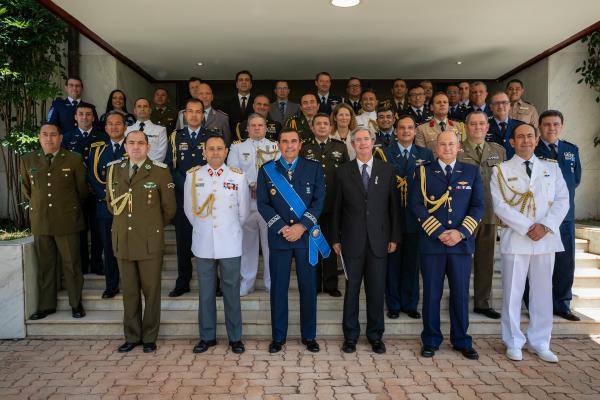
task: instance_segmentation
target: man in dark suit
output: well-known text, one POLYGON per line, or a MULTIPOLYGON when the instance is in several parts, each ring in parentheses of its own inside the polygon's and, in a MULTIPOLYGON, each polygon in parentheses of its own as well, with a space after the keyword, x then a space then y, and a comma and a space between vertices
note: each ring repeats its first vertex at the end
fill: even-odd
POLYGON ((319 108, 318 113, 325 113, 330 115, 332 111, 336 105, 342 102, 342 98, 338 96, 334 95, 330 93, 331 83, 332 79, 330 74, 327 72, 319 72, 316 76, 315 81, 315 85, 317 88, 317 99, 319 103, 319 108))
POLYGON ((469 90, 470 104, 465 113, 465 116, 474 111, 482 111, 486 113, 490 118, 492 115, 492 111, 486 103, 488 93, 487 86, 484 82, 476 81, 471 84, 469 90))
POLYGON ((466 115, 466 107, 462 106, 460 102, 460 90, 458 86, 454 84, 446 86, 446 93, 449 102, 448 117, 453 120, 461 122, 464 122, 466 115))
POLYGON ((385 353, 386 349, 382 337, 384 330, 384 299, 388 253, 395 252, 399 236, 399 212, 396 185, 396 174, 392 166, 372 156, 376 136, 366 128, 362 127, 350 132, 350 138, 356 153, 356 161, 350 161, 338 168, 337 175, 336 201, 333 212, 333 224, 331 240, 335 251, 344 261, 348 278, 344 299, 343 322, 344 342, 341 350, 349 354, 355 351, 360 332, 360 326, 358 322, 360 289, 364 278, 367 306, 367 322, 366 335, 374 352, 380 354, 385 353))
POLYGON ((236 85, 237 91, 236 95, 229 100, 225 107, 225 110, 229 117, 229 127, 234 129, 240 121, 246 120, 248 115, 253 112, 252 107, 254 100, 254 96, 252 96, 251 91, 253 84, 253 78, 251 73, 245 69, 236 73, 236 85))
POLYGON ((417 309, 417 305, 419 301, 419 281, 420 261, 418 255, 418 237, 419 227, 415 217, 407 206, 408 192, 414 184, 414 170, 423 163, 433 161, 433 154, 430 149, 413 144, 416 131, 415 126, 416 124, 412 116, 404 115, 398 120, 395 132, 397 141, 384 149, 385 160, 396 168, 396 186, 399 192, 400 226, 401 239, 397 250, 388 256, 386 289, 387 317, 394 319, 398 318, 401 311, 415 319, 422 318, 417 309))
POLYGON ((361 97, 362 89, 361 82, 357 77, 352 77, 348 79, 346 86, 346 95, 344 98, 344 102, 350 105, 353 109, 355 114, 358 115, 361 109, 361 97))
POLYGON ((472 257, 475 245, 475 231, 482 218, 485 205, 482 179, 477 166, 467 164, 456 160, 459 147, 458 138, 454 132, 447 130, 439 134, 436 146, 438 157, 436 161, 419 167, 416 171, 415 184, 409 194, 409 206, 421 225, 419 245, 423 283, 423 330, 421 334, 422 343, 421 356, 426 357, 433 357, 443 340, 440 325, 440 303, 444 287, 444 279, 447 274, 450 288, 450 323, 451 327, 450 340, 455 350, 461 352, 467 359, 478 359, 478 353, 472 348, 472 339, 467 333, 469 321, 469 288, 472 257))
POLYGON ((289 101, 289 96, 290 90, 288 81, 280 80, 275 83, 274 93, 276 97, 274 102, 270 105, 269 114, 272 120, 278 122, 283 126, 287 120, 298 113, 300 109, 299 104, 289 101))
POLYGON ((490 108, 492 112, 492 116, 488 118, 489 129, 485 141, 496 143, 504 147, 506 151, 506 159, 510 159, 515 153, 514 148, 510 145, 509 140, 513 131, 518 126, 523 122, 509 118, 508 114, 510 109, 510 104, 508 96, 503 92, 499 91, 492 96, 490 108))
MULTIPOLYGON (((81 101, 81 97, 83 90, 83 84, 80 78, 76 77, 69 77, 65 83, 65 91, 67 94, 67 99, 56 98, 52 103, 47 116, 47 121, 60 127, 61 132, 69 132, 76 128, 75 113, 76 107, 81 101)), ((99 127, 98 123, 99 119, 94 106, 93 111, 94 123, 97 128, 99 127)))

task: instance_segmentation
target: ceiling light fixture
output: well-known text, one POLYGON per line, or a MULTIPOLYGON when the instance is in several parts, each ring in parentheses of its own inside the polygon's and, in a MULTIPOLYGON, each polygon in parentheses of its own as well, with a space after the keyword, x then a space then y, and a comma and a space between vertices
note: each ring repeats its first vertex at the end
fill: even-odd
POLYGON ((331 0, 331 3, 333 6, 345 8, 350 7, 357 6, 360 2, 360 0, 331 0))
POLYGON ((203 66, 203 62, 197 62, 198 67, 199 66, 203 66))
POLYGON ((456 64, 458 65, 462 65, 462 61, 457 61, 456 64))

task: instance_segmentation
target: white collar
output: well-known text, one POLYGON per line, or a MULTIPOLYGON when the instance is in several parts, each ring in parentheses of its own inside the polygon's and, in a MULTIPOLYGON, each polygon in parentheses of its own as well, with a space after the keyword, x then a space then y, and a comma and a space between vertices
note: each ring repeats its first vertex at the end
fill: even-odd
POLYGON ((448 164, 445 163, 439 159, 438 158, 438 162, 441 167, 443 171, 445 171, 445 167, 449 164, 453 171, 456 163, 456 161, 455 159, 452 163, 448 164))

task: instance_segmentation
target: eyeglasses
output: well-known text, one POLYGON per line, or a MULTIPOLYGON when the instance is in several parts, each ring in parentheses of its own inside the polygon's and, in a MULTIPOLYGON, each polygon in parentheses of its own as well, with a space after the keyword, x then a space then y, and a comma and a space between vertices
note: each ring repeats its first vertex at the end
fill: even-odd
POLYGON ((362 86, 358 84, 351 84, 346 86, 348 87, 346 88, 359 88, 362 86))
POLYGON ((492 102, 491 104, 495 106, 505 106, 509 105, 509 101, 500 101, 498 102, 492 102))

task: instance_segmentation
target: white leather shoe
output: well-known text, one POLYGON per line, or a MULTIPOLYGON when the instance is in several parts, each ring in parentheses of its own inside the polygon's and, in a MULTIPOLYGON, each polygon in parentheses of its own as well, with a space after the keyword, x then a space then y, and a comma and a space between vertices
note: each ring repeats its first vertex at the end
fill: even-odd
POLYGON ((514 361, 522 361, 523 357, 522 354, 522 350, 518 348, 507 348, 506 353, 507 358, 514 361))
POLYGON ((240 297, 244 297, 248 295, 254 291, 251 289, 249 290, 240 290, 240 297))
POLYGON ((530 352, 534 353, 532 354, 537 354, 540 359, 546 362, 553 363, 558 363, 558 358, 552 351, 548 350, 542 351, 538 351, 535 349, 530 348, 530 352))

